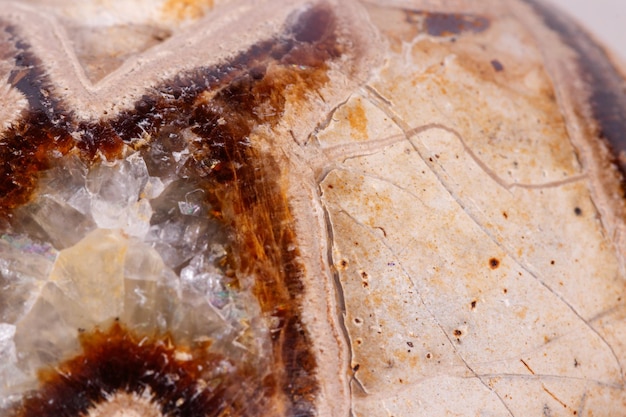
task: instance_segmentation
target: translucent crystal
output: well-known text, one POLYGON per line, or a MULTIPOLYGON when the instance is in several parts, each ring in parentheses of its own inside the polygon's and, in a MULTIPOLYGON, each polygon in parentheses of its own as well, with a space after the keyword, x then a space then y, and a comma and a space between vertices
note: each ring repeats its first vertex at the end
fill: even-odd
POLYGON ((0 372, 3 373, 4 369, 11 366, 11 363, 14 363, 17 357, 15 346, 13 340, 16 330, 15 326, 7 323, 0 323, 0 372))
POLYGON ((66 248, 75 244, 85 235, 90 231, 95 229, 96 225, 90 217, 85 215, 67 203, 58 200, 52 196, 48 195, 42 195, 33 203, 28 208, 31 217, 46 233, 49 237, 49 241, 58 249, 66 248))
POLYGON ((118 320, 134 332, 147 335, 172 333, 179 344, 207 343, 224 357, 223 368, 214 369, 215 375, 229 371, 230 362, 249 361, 251 356, 271 348, 258 303, 247 287, 239 282, 235 287, 225 273, 227 236, 223 225, 214 219, 208 197, 207 183, 186 173, 184 165, 190 155, 183 139, 184 133, 170 133, 165 139, 137 152, 129 150, 129 154, 122 160, 86 162, 75 156, 58 156, 53 167, 42 174, 37 192, 32 201, 17 210, 13 221, 0 237, 0 380, 0 410, 28 389, 37 389, 37 372, 57 364, 80 351, 78 335, 118 320))
POLYGON ((161 178, 165 183, 178 178, 177 172, 189 156, 189 152, 186 148, 186 142, 178 129, 164 128, 153 141, 150 147, 143 150, 143 155, 145 159, 150 175, 161 178))
POLYGON ((209 207, 205 200, 205 192, 196 182, 187 180, 180 180, 171 183, 159 197, 151 201, 154 214, 151 221, 151 226, 147 238, 159 252, 166 263, 174 268, 178 267, 209 248, 210 242, 223 239, 216 223, 209 220, 209 207))
POLYGON ((123 160, 110 163, 102 163, 90 171, 87 177, 87 189, 91 195, 91 209, 93 217, 98 227, 109 229, 123 229, 128 235, 141 237, 145 235, 149 228, 151 213, 150 205, 145 199, 143 191, 147 184, 150 184, 149 193, 154 194, 154 181, 149 183, 149 177, 146 165, 139 154, 135 153, 123 160))
POLYGON ((207 299, 215 308, 222 309, 227 305, 230 299, 230 295, 224 283, 222 273, 214 264, 219 258, 212 254, 211 256, 199 255, 194 257, 189 263, 189 265, 181 270, 180 276, 183 287, 189 293, 189 298, 193 298, 193 296, 200 296, 204 299, 207 299))
MULTIPOLYGON (((0 386, 5 387, 18 386, 27 379, 23 372, 22 373, 16 365, 17 357, 17 350, 14 341, 14 337, 16 330, 16 326, 6 323, 0 323, 0 374, 3 377, 0 381, 0 386)), ((0 397, 0 409, 8 404, 12 400, 12 396, 8 395, 7 397, 0 397)))
POLYGON ((65 294, 81 306, 81 310, 90 315, 95 323, 117 316, 122 312, 123 304, 124 280, 124 263, 129 241, 118 232, 98 229, 88 235, 76 245, 63 251, 59 254, 57 262, 50 275, 50 279, 65 294))
POLYGON ((58 160, 58 165, 46 173, 41 180, 39 186, 41 193, 39 194, 49 196, 60 202, 65 202, 76 210, 85 215, 89 215, 90 198, 85 186, 85 182, 88 170, 87 164, 82 160, 74 155, 69 157, 58 160))
POLYGON ((31 307, 39 295, 43 283, 47 280, 57 255, 56 251, 48 244, 43 244, 35 242, 22 235, 13 235, 5 234, 0 237, 0 286, 2 290, 0 294, 0 321, 13 323, 20 319, 31 307))
POLYGON ((143 190, 141 198, 149 199, 150 200, 156 198, 163 192, 165 188, 165 184, 160 178, 156 177, 149 177, 149 178, 143 190))
POLYGON ((148 281, 132 279, 125 279, 124 284, 124 312, 120 318, 124 323, 134 323, 134 328, 145 331, 162 330, 167 329, 167 322, 163 319, 161 311, 167 311, 169 307, 170 302, 176 298, 176 292, 170 290, 166 287, 162 287, 155 281, 148 281))
POLYGON ((149 281, 155 281, 159 280, 165 267, 163 260, 157 251, 152 247, 137 239, 131 239, 128 246, 124 267, 124 274, 125 278, 130 279, 149 281))
POLYGON ((39 369, 63 359, 67 352, 76 351, 78 344, 76 337, 79 330, 88 328, 94 324, 90 311, 67 295, 54 283, 49 282, 43 288, 39 297, 27 315, 17 323, 15 338, 15 342, 18 353, 18 367, 27 374, 32 375, 39 369))

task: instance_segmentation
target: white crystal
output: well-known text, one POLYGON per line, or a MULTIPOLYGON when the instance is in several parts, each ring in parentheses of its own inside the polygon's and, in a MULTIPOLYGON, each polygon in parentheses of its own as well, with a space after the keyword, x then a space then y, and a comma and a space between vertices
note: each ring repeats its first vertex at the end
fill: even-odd
POLYGON ((215 308, 222 309, 230 302, 230 295, 223 282, 224 277, 220 270, 214 266, 213 259, 208 258, 204 255, 198 255, 191 260, 188 266, 182 269, 180 274, 181 282, 187 293, 191 293, 187 298, 193 299, 200 295, 199 299, 210 302, 215 308))
POLYGON ((172 152, 174 159, 177 163, 180 163, 183 158, 186 158, 189 154, 189 150, 187 149, 182 150, 184 151, 178 152, 172 152))
POLYGON ((91 317, 91 312, 82 305, 71 298, 53 283, 49 282, 44 287, 40 296, 28 314, 16 324, 15 344, 18 352, 18 365, 23 372, 28 375, 35 375, 37 370, 55 363, 64 358, 68 352, 76 352, 78 348, 77 334, 79 329, 92 328, 95 323, 91 317))
POLYGON ((88 235, 76 245, 61 252, 51 273, 50 278, 60 289, 82 307, 96 323, 101 322, 121 314, 123 306, 124 280, 124 263, 129 241, 118 232, 109 230, 97 229, 88 235))
POLYGON ((156 281, 148 281, 133 279, 126 279, 124 282, 124 311, 120 318, 122 322, 131 325, 135 329, 145 330, 149 332, 156 330, 163 331, 167 329, 167 323, 163 323, 160 319, 163 310, 167 310, 170 303, 176 299, 176 293, 170 291, 168 292, 166 288, 162 288, 156 281))
POLYGON ((209 246, 209 242, 214 236, 214 226, 210 224, 208 220, 204 218, 193 216, 174 217, 160 224, 153 225, 150 229, 147 240, 152 242, 163 258, 166 264, 173 268, 180 266, 189 260, 194 256, 203 252, 209 246))
POLYGON ((0 376, 3 372, 1 371, 11 362, 15 362, 17 357, 15 347, 13 340, 16 330, 16 326, 11 324, 5 323, 0 323, 0 376))
POLYGON ((191 203, 184 201, 179 201, 178 204, 179 209, 181 214, 186 215, 196 215, 200 210, 201 209, 199 205, 191 203))
POLYGON ((131 236, 143 237, 149 229, 152 210, 144 197, 144 188, 149 184, 147 194, 154 194, 154 187, 159 185, 154 181, 150 183, 148 171, 145 162, 138 153, 134 153, 124 160, 111 163, 103 163, 92 169, 87 177, 87 188, 91 194, 92 199, 91 204, 92 215, 98 227, 106 229, 122 229, 131 236))
POLYGON ((160 178, 156 177, 149 177, 149 178, 144 188, 142 197, 150 200, 156 198, 163 192, 165 188, 165 184, 160 178))
POLYGON ((83 185, 83 187, 77 189, 74 194, 67 199, 67 204, 75 209, 81 213, 87 215, 91 218, 91 196, 87 189, 83 185))
MULTIPOLYGON (((14 341, 14 337, 16 330, 16 326, 6 323, 0 323, 0 384, 3 388, 17 385, 26 379, 24 373, 20 371, 16 365, 17 359, 17 353, 14 341)), ((9 395, 8 399, 0 397, 0 409, 9 403, 11 399, 9 395)))
POLYGON ((59 165, 44 174, 39 184, 40 194, 50 195, 58 201, 67 203, 83 214, 88 214, 88 210, 89 202, 85 188, 85 182, 88 169, 86 163, 76 156, 71 156, 58 161, 59 165))
POLYGON ((20 319, 31 307, 39 295, 42 285, 47 279, 57 256, 57 252, 48 244, 41 244, 33 241, 24 236, 4 234, 0 238, 0 286, 2 290, 0 294, 0 304, 2 308, 0 312, 0 320, 12 323, 20 319))
POLYGON ((59 201, 51 195, 42 195, 26 209, 29 211, 32 218, 46 233, 49 237, 49 241, 58 249, 63 249, 75 244, 90 231, 95 229, 96 225, 91 218, 86 216, 65 202, 59 201))
POLYGON ((152 247, 144 243, 138 239, 130 239, 128 247, 124 267, 124 274, 125 278, 130 279, 150 281, 156 281, 160 279, 163 273, 165 266, 161 257, 157 251, 152 247))
POLYGON ((148 199, 141 199, 131 206, 130 205, 127 215, 126 223, 123 228, 123 229, 127 235, 143 238, 149 232, 150 226, 150 221, 152 214, 152 209, 148 199))

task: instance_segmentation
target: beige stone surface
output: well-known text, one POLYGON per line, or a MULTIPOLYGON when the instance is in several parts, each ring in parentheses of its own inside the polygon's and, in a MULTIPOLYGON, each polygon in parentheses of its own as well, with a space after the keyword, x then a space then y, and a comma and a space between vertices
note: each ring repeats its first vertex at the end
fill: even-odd
MULTIPOLYGON (((598 132, 601 127, 588 100, 596 87, 583 78, 575 49, 565 44, 523 0, 405 0, 327 1, 336 17, 340 57, 324 62, 321 86, 294 76, 269 95, 282 104, 280 115, 269 104, 252 109, 259 122, 242 141, 259 160, 244 160, 258 170, 262 193, 243 196, 267 202, 248 211, 232 209, 246 222, 231 219, 226 233, 209 221, 225 215, 201 199, 207 188, 187 180, 186 171, 156 175, 149 159, 129 145, 123 160, 110 161, 100 154, 98 164, 59 162, 41 176, 37 193, 21 213, 30 236, 7 229, 0 232, 0 279, 8 306, 0 306, 0 362, 0 410, 37 385, 37 372, 79 351, 75 331, 119 319, 143 331, 156 329, 224 350, 227 359, 257 362, 262 372, 298 373, 302 364, 289 356, 289 339, 276 354, 273 336, 284 324, 279 313, 293 308, 316 367, 311 415, 372 417, 449 416, 609 416, 626 414, 626 211, 617 168, 598 132), (300 292, 296 307, 280 304, 266 312, 269 295, 251 291, 257 281, 276 279, 260 267, 232 283, 224 275, 231 235, 255 236, 257 225, 246 221, 274 219, 274 210, 289 212, 269 234, 286 245, 280 253, 297 253, 288 264, 272 265, 280 272, 296 270, 300 292), (289 206, 284 209, 266 194, 282 192, 289 206), (179 225, 167 224, 168 216, 185 218, 179 225)), ((154 94, 161 82, 201 67, 222 64, 261 40, 279 36, 291 18, 319 1, 250 2, 98 1, 81 2, 31 0, 22 2, 0 1, 0 18, 18 26, 51 82, 46 94, 61 98, 79 121, 105 120, 132 109, 147 94, 154 94)), ((0 65, 0 127, 8 129, 30 103, 16 88, 11 64, 0 65)), ((296 415, 285 400, 292 388, 282 386, 270 415, 296 415)), ((195 123, 176 132, 186 144, 200 141, 195 123)), ((190 152, 177 149, 170 154, 182 167, 190 152)), ((207 89, 201 99, 209 103, 220 92, 207 89)), ((146 130, 135 142, 156 141, 146 130)), ((280 70, 308 71, 303 63, 280 70)), ((109 408, 94 409, 90 415, 109 415, 109 408)), ((254 239, 254 255, 267 249, 254 239)), ((212 170, 225 161, 204 161, 212 170)), ((243 79, 259 68, 244 68, 243 79)), ((225 185, 223 195, 238 187, 225 185)), ((124 393, 121 400, 138 401, 124 393)))

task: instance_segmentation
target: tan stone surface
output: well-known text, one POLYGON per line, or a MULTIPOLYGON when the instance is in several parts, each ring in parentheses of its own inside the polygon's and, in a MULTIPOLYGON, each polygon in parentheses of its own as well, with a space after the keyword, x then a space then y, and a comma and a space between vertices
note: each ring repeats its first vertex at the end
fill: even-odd
MULTIPOLYGON (((120 319, 142 331, 167 330, 187 341, 207 342, 226 352, 228 360, 257 357, 260 370, 279 377, 301 372, 308 357, 290 357, 290 340, 283 341, 281 312, 290 312, 301 337, 292 346, 311 355, 316 386, 306 399, 320 416, 606 416, 626 414, 626 212, 617 169, 600 135, 588 97, 595 87, 583 79, 574 48, 565 44, 524 1, 404 0, 327 1, 336 18, 339 55, 316 67, 271 61, 260 76, 276 76, 275 89, 240 112, 258 119, 238 144, 256 159, 232 160, 255 167, 250 195, 224 180, 217 192, 228 201, 219 210, 202 199, 207 187, 183 181, 186 171, 153 176, 154 166, 129 145, 115 162, 98 153, 99 163, 92 165, 61 158, 40 176, 36 195, 20 213, 31 234, 26 237, 7 229, 0 241, 1 302, 0 345, 0 408, 37 385, 37 371, 79 351, 75 330, 120 319), (227 255, 248 264, 248 273, 220 288, 225 278, 206 265, 227 255), (184 225, 170 233, 186 245, 168 240, 167 213, 187 216, 184 225), (219 232, 197 220, 196 211, 216 222, 226 216, 230 230, 219 232), (221 233, 237 236, 251 256, 233 254, 221 233), (251 289, 262 280, 280 282, 277 295, 251 289), (151 228, 157 217, 165 226, 157 233, 151 228), (286 296, 292 285, 302 291, 297 297, 286 296), (268 241, 284 246, 267 249, 268 241), (267 306, 274 296, 280 305, 267 306)), ((1 1, 0 18, 18 26, 51 81, 47 94, 62 99, 80 121, 111 120, 181 73, 223 63, 260 41, 279 36, 294 16, 311 6, 303 0, 269 1, 87 1, 69 6, 67 1, 1 1)), ((17 89, 11 63, 0 63, 0 128, 8 129, 30 103, 17 89)), ((237 122, 236 105, 215 99, 232 81, 194 97, 198 110, 214 104, 230 111, 216 126, 237 122)), ((282 386, 268 415, 295 415, 291 386, 282 386)), ((188 145, 201 140, 185 125, 178 139, 188 145)), ((190 151, 176 148, 170 156, 183 166, 190 151)), ((201 160, 217 173, 223 160, 201 160)), ((237 76, 246 79, 258 69, 244 67, 237 76)), ((13 40, 0 37, 10 59, 13 40)), ((146 130, 136 143, 156 141, 146 130)), ((183 350, 177 360, 192 358, 183 350)), ((113 413, 103 408, 92 415, 113 413)))

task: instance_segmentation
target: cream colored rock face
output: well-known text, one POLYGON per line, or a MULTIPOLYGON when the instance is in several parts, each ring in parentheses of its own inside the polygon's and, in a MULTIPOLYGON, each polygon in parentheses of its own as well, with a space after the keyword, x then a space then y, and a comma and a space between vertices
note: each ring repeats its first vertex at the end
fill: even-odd
POLYGON ((334 165, 319 183, 333 233, 333 256, 345 302, 345 323, 351 350, 353 408, 359 416, 413 415, 407 410, 419 410, 418 415, 569 415, 595 413, 607 415, 625 400, 623 381, 625 326, 621 253, 603 225, 594 203, 590 182, 567 135, 567 126, 559 107, 539 49, 527 29, 515 19, 503 17, 482 34, 462 36, 455 42, 423 36, 400 37, 411 31, 402 14, 371 9, 373 17, 394 30, 386 32, 391 46, 383 65, 363 88, 336 110, 329 125, 315 137, 334 165))
POLYGON ((0 2, 1 62, 0 152, 5 196, 0 202, 0 286, 0 416, 42 417, 62 412, 46 404, 49 395, 70 395, 63 383, 101 374, 82 365, 122 352, 130 371, 143 375, 139 382, 92 382, 103 392, 63 411, 66 416, 133 416, 145 409, 156 415, 396 416, 610 416, 626 414, 626 238, 623 181, 626 126, 626 98, 622 79, 601 48, 555 11, 532 0, 226 1, 53 1, 0 2), (6 163, 27 153, 39 162, 6 163), (35 151, 22 145, 37 140, 35 151), (150 376, 161 372, 167 383, 150 376))

